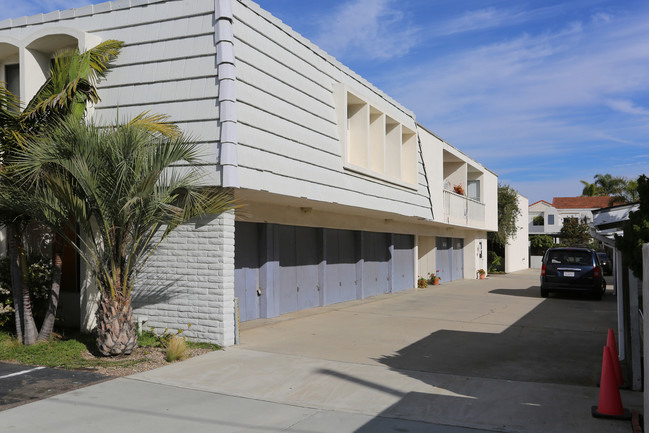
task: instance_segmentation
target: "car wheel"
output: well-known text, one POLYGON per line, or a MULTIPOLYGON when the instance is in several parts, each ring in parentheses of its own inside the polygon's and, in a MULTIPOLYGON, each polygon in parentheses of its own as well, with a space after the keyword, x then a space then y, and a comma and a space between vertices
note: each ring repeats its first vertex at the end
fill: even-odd
POLYGON ((541 297, 546 298, 548 297, 549 293, 549 291, 547 289, 541 288, 540 293, 541 293, 541 297))

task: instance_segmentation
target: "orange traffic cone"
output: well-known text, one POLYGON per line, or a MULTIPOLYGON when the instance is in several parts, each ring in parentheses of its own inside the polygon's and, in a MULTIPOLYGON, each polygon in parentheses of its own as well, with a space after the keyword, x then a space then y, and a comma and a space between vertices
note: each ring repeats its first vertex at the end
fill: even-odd
POLYGON ((619 360, 617 347, 613 329, 609 329, 607 337, 607 346, 610 348, 611 352, 614 370, 617 383, 618 387, 624 388, 624 382, 623 378, 620 364, 619 360))
POLYGON ((593 406, 591 412, 594 417, 627 420, 631 418, 631 413, 623 408, 620 393, 615 375, 611 351, 610 347, 606 346, 604 348, 602 366, 599 399, 598 406, 593 406))

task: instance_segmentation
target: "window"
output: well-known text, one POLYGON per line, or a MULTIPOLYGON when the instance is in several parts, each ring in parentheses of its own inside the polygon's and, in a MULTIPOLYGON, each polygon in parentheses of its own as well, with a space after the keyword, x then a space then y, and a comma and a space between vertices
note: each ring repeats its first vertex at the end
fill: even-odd
POLYGON ((536 226, 543 226, 544 224, 544 219, 543 215, 538 215, 533 218, 533 225, 536 226))
POLYGON ((386 113, 353 94, 345 90, 346 126, 346 140, 345 167, 378 178, 393 182, 404 183, 411 187, 417 186, 418 164, 417 133, 386 113))
POLYGON ((472 200, 480 201, 480 180, 468 180, 467 183, 467 194, 469 198, 474 199, 472 200))
POLYGON ((555 223, 554 215, 548 215, 548 225, 554 225, 555 223))
POLYGON ((6 88, 13 94, 18 97, 20 97, 20 70, 18 64, 10 64, 5 66, 5 70, 6 88))

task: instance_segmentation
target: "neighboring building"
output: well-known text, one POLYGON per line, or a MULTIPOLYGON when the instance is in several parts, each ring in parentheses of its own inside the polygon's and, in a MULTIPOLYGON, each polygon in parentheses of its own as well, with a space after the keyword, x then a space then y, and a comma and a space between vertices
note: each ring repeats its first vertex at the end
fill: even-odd
MULTIPOLYGON (((204 146, 209 183, 234 188, 236 197, 248 206, 240 210, 186 224, 166 238, 141 278, 133 299, 138 320, 159 328, 179 328, 191 323, 190 337, 226 345, 234 344, 236 297, 241 320, 272 317, 298 310, 413 288, 418 276, 439 270, 443 282, 475 277, 477 269, 487 267, 487 231, 497 231, 497 175, 418 124, 414 114, 249 0, 123 0, 0 22, 0 78, 28 101, 45 79, 53 52, 68 47, 88 48, 105 39, 119 39, 126 43, 113 71, 100 85, 101 102, 93 110, 92 116, 108 121, 136 114, 146 110, 169 114, 172 120, 204 146), (462 186, 469 196, 453 192, 454 186, 462 186)), ((94 327, 93 302, 97 295, 80 265, 80 288, 62 288, 61 307, 75 302, 81 312, 70 310, 83 330, 94 327)), ((69 275, 76 275, 74 260, 66 260, 69 275)))
POLYGON ((505 272, 508 273, 519 271, 530 267, 528 260, 529 252, 529 234, 527 220, 528 222, 528 199, 520 194, 517 194, 518 206, 521 212, 517 217, 516 224, 518 229, 515 236, 510 240, 505 247, 505 253, 504 257, 505 263, 505 272))
POLYGON ((529 234, 543 234, 550 235, 556 238, 562 227, 564 218, 577 218, 590 223, 593 219, 592 211, 598 209, 609 206, 611 197, 605 196, 599 196, 595 197, 555 197, 551 204, 543 200, 534 203, 529 206, 528 217, 529 234))

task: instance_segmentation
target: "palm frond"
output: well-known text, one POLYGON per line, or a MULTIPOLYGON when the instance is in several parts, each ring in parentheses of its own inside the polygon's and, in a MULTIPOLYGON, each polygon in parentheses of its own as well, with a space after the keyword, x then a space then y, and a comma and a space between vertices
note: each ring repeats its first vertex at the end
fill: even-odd
POLYGON ((175 124, 168 122, 170 116, 163 114, 150 114, 150 111, 146 111, 137 115, 127 122, 122 126, 136 126, 153 133, 157 133, 169 138, 176 137, 180 137, 181 135, 180 129, 175 124))
POLYGON ((231 190, 202 187, 203 174, 198 166, 189 164, 200 161, 199 145, 189 141, 181 134, 168 136, 151 127, 160 117, 144 115, 119 125, 94 125, 70 118, 52 130, 30 140, 14 161, 16 171, 34 188, 47 191, 60 208, 59 215, 72 215, 84 232, 85 244, 76 247, 92 268, 105 296, 129 295, 137 274, 159 244, 176 227, 194 217, 224 212, 237 206, 231 190))
POLYGON ((86 51, 81 52, 77 49, 60 51, 55 56, 48 78, 25 108, 24 116, 32 121, 43 116, 48 117, 56 116, 62 113, 66 114, 71 112, 78 115, 84 111, 87 102, 96 103, 100 100, 96 88, 98 81, 106 76, 123 46, 123 42, 114 40, 107 40, 86 51))

